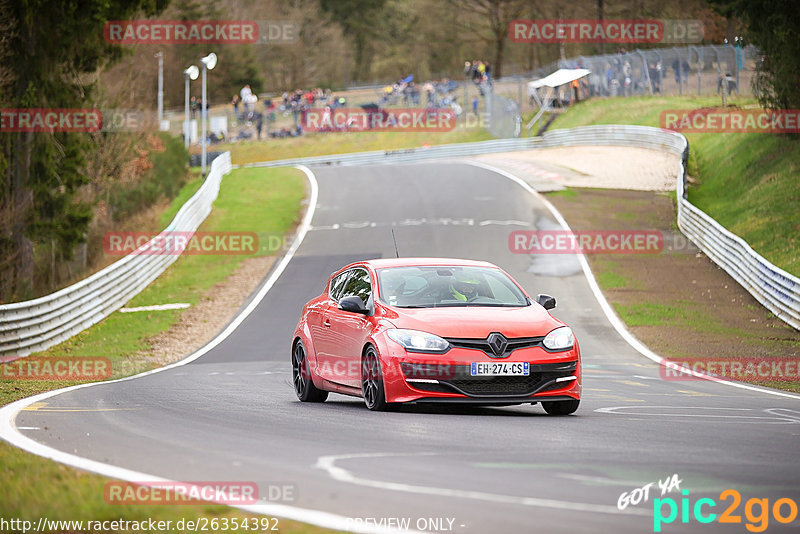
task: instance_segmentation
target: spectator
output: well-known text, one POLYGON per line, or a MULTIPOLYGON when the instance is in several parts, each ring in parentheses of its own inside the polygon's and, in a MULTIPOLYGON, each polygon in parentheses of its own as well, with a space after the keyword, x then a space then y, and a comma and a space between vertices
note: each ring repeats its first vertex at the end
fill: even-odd
POLYGON ((231 102, 233 106, 234 110, 234 120, 237 120, 239 116, 239 99, 238 95, 233 95, 232 102, 231 102))
POLYGON ((197 112, 200 104, 195 96, 192 96, 190 102, 190 108, 191 118, 194 120, 196 117, 197 112))
POLYGON ((255 114, 256 127, 257 133, 257 139, 260 140, 261 138, 261 134, 263 126, 263 117, 262 113, 259 112, 255 114))
POLYGON ((434 94, 435 88, 431 82, 426 82, 423 86, 423 90, 426 96, 426 102, 427 106, 432 106, 434 103, 434 94))
POLYGON ((240 95, 242 103, 246 103, 249 96, 250 95, 252 95, 252 91, 248 83, 240 90, 240 95))

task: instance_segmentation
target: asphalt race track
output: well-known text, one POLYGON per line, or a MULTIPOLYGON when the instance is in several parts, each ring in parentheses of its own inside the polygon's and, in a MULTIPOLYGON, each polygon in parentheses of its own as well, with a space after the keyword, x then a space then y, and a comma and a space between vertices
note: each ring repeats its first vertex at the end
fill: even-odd
MULTIPOLYGON (((776 499, 790 498, 799 503, 800 400, 704 381, 662 381, 658 366, 634 350, 608 323, 575 256, 547 255, 537 259, 509 252, 508 235, 514 229, 559 229, 545 205, 512 181, 489 170, 463 164, 433 163, 414 165, 316 168, 320 196, 309 233, 277 283, 235 332, 208 353, 192 363, 128 381, 98 385, 58 395, 19 413, 15 422, 25 436, 56 449, 104 463, 170 479, 188 481, 254 481, 265 495, 270 485, 291 485, 293 499, 276 503, 348 517, 355 527, 371 519, 410 518, 411 529, 479 533, 653 533, 653 500, 662 497, 657 482, 677 473, 682 483, 663 497, 686 498, 691 506, 702 496, 717 501, 717 516, 733 501, 719 499, 722 490, 736 489, 743 498, 735 512, 741 524, 699 523, 691 513, 682 526, 680 516, 662 532, 746 532, 745 502, 750 498, 776 499), (554 314, 572 326, 581 344, 584 366, 584 399, 575 416, 550 418, 538 405, 503 408, 406 407, 395 413, 370 413, 361 400, 335 395, 322 405, 298 403, 292 388, 289 343, 303 302, 320 293, 330 272, 356 259, 395 256, 390 228, 394 227, 402 256, 438 256, 489 260, 503 267, 533 295, 542 291, 558 298, 554 314), (617 510, 619 495, 652 482, 648 502, 617 510)), ((767 532, 797 530, 798 521, 783 526, 770 514, 767 532)), ((737 354, 742 347, 721 347, 721 356, 737 354)))

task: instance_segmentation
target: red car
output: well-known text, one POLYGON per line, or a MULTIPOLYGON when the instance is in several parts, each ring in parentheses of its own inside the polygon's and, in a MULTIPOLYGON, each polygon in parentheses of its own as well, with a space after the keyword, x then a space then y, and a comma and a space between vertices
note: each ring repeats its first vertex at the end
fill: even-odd
POLYGON ((540 293, 534 302, 516 282, 500 268, 488 262, 434 258, 400 258, 356 262, 332 274, 322 294, 305 304, 292 341, 293 385, 300 401, 323 402, 330 392, 362 397, 370 410, 384 410, 401 403, 457 402, 499 406, 539 402, 549 415, 568 415, 578 410, 581 390, 580 349, 570 328, 546 311, 555 307, 555 298, 540 293))

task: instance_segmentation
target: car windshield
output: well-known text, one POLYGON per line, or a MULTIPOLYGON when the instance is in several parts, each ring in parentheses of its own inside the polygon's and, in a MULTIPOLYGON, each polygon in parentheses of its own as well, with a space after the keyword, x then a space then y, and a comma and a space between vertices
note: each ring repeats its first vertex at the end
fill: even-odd
POLYGON ((378 282, 381 302, 392 306, 408 308, 448 307, 453 306, 485 306, 518 307, 528 306, 529 302, 517 285, 499 269, 483 267, 451 266, 409 266, 378 269, 378 282))

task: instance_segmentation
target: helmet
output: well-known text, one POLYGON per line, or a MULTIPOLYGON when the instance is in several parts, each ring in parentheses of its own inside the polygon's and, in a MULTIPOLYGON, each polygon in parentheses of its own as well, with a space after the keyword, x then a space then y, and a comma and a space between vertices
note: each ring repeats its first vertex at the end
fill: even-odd
POLYGON ((468 296, 473 295, 476 293, 480 285, 480 280, 476 277, 468 273, 460 272, 455 272, 453 285, 454 289, 460 293, 468 296))

